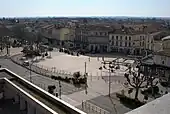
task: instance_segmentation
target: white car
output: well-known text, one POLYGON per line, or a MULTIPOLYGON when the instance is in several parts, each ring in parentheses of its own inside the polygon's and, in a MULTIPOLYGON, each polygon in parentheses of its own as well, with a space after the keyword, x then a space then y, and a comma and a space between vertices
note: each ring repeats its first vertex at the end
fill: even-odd
POLYGON ((29 66, 29 61, 24 61, 23 64, 25 66, 29 66))

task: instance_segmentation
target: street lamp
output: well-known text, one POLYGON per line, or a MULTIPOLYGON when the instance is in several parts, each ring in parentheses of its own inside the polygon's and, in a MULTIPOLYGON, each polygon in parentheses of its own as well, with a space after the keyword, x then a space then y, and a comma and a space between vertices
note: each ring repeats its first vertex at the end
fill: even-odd
MULTIPOLYGON (((109 71, 109 96, 110 98, 111 89, 110 91, 111 87, 111 73, 115 72, 114 71, 114 69, 113 62, 108 62, 104 61, 103 63, 102 61, 103 67, 103 68, 109 71), (107 68, 106 66, 108 63, 109 67, 107 68)), ((99 70, 102 70, 102 67, 100 67, 99 70)))
POLYGON ((59 80, 59 96, 61 100, 61 82, 59 80))
POLYGON ((85 82, 85 92, 87 95, 87 76, 88 74, 86 72, 86 67, 87 69, 86 63, 85 61, 85 72, 84 76, 85 82))

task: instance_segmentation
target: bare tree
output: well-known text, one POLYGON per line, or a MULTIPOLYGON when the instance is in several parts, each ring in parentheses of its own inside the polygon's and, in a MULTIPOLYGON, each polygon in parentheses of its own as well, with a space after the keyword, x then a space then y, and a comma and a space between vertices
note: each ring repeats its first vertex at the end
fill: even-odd
POLYGON ((142 73, 141 75, 141 72, 139 67, 137 72, 132 72, 132 75, 131 75, 127 73, 124 74, 126 75, 124 75, 127 80, 127 81, 129 84, 131 86, 136 90, 135 97, 136 100, 138 100, 138 97, 139 89, 142 88, 146 87, 146 84, 143 83, 147 80, 146 75, 145 77, 142 73), (133 77, 130 77, 131 76, 133 77))

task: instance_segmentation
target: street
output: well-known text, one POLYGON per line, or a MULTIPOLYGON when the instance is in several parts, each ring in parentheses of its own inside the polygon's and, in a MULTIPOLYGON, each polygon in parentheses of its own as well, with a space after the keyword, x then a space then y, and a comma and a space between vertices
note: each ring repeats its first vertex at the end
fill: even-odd
MULTIPOLYGON (((1 58, 0 61, 0 65, 3 65, 1 66, 10 70, 24 78, 28 80, 30 80, 30 71, 25 68, 22 67, 14 63, 10 60, 9 59, 5 59, 1 58)), ((42 89, 48 90, 48 85, 56 85, 56 92, 58 92, 59 88, 59 82, 50 78, 37 74, 33 72, 31 72, 31 77, 32 81, 31 79, 32 83, 36 84, 34 85, 39 85, 37 86, 44 88, 42 89)), ((62 91, 61 93, 65 95, 73 93, 77 91, 83 90, 81 88, 79 89, 70 84, 69 84, 62 82, 61 83, 61 91, 62 91)))

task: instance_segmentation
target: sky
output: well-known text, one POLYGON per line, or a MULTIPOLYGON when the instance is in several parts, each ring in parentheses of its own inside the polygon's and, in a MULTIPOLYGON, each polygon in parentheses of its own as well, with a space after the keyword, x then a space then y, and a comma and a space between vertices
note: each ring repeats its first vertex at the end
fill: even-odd
POLYGON ((62 16, 122 16, 143 17, 170 17, 170 0, 0 0, 0 17, 36 17, 53 16, 57 16, 55 17, 62 16))

